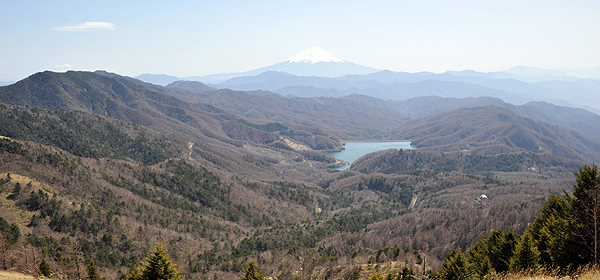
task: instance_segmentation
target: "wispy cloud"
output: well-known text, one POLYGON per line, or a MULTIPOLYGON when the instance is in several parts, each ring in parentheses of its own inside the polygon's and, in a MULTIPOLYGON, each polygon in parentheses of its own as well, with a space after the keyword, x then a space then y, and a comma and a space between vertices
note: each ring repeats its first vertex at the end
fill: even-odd
POLYGON ((58 31, 86 31, 107 30, 114 30, 116 26, 112 23, 106 22, 86 22, 84 23, 80 23, 70 26, 55 27, 53 30, 58 31))
POLYGON ((69 64, 64 64, 60 65, 54 65, 55 68, 71 68, 73 67, 69 64))

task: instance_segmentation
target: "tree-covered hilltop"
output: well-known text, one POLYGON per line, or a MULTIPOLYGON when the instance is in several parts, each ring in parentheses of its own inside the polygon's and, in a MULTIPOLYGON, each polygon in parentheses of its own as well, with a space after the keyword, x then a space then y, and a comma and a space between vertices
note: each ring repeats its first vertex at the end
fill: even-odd
POLYGON ((70 111, 51 109, 43 109, 32 107, 13 106, 0 104, 0 135, 15 139, 28 140, 47 145, 58 147, 80 157, 129 159, 147 164, 153 164, 169 158, 183 156, 187 151, 186 143, 180 136, 161 134, 141 126, 126 122, 87 114, 75 111, 70 111))
POLYGON ((500 154, 529 152, 539 154, 546 154, 586 162, 592 162, 600 159, 600 140, 593 136, 586 135, 571 128, 565 128, 561 125, 535 120, 496 106, 483 106, 485 107, 462 108, 419 119, 413 121, 395 129, 396 133, 389 139, 410 139, 412 144, 425 151, 449 152, 464 152, 483 155, 496 155, 500 154))
POLYGON ((574 170, 584 163, 578 160, 567 159, 548 154, 538 154, 530 152, 508 153, 493 155, 474 154, 462 152, 453 152, 449 153, 437 152, 426 152, 418 150, 401 150, 391 149, 365 155, 353 163, 352 169, 364 173, 382 172, 388 174, 398 174, 409 173, 419 169, 429 169, 438 172, 459 172, 471 174, 485 174, 491 172, 519 172, 523 171, 541 169, 574 170))
MULTIPOLYGON (((12 105, 68 110, 95 114, 105 116, 151 128, 156 131, 169 135, 176 134, 198 142, 202 141, 214 145, 225 145, 242 146, 249 140, 257 144, 265 144, 265 139, 270 139, 269 143, 273 142, 281 136, 292 136, 293 131, 297 131, 294 141, 316 150, 324 150, 339 149, 340 133, 313 127, 305 127, 298 125, 291 129, 278 129, 262 124, 251 122, 236 117, 237 122, 230 122, 232 113, 208 104, 192 104, 174 97, 171 89, 144 83, 135 79, 101 71, 92 72, 72 71, 61 73, 47 71, 34 74, 10 86, 0 87, 0 102, 12 105)), ((278 141, 271 146, 277 148, 287 147, 285 142, 278 141)), ((278 125, 284 127, 284 123, 278 125)))

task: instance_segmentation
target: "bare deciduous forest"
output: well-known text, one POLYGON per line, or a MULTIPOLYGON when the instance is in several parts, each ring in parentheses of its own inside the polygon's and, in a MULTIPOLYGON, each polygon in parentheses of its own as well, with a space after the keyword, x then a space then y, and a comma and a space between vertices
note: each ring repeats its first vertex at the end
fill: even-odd
MULTIPOLYGON (((224 111, 210 112, 184 102, 124 77, 90 73, 44 74, 49 77, 36 76, 5 92, 44 84, 34 79, 62 79, 69 93, 88 110, 77 110, 50 102, 34 104, 40 107, 0 104, 0 158, 0 230, 5 245, 0 248, 0 268, 36 276, 40 275, 40 265, 49 266, 57 279, 78 279, 87 276, 87 266, 93 261, 102 277, 113 279, 123 277, 142 261, 158 241, 163 243, 185 279, 235 279, 254 260, 264 275, 279 279, 364 279, 375 273, 409 273, 420 276, 437 274, 453 250, 468 251, 496 230, 510 230, 520 237, 541 214, 540 209, 552 194, 563 195, 563 189, 571 193, 576 182, 574 174, 593 155, 581 156, 582 147, 570 150, 555 146, 562 154, 536 150, 514 144, 536 133, 513 135, 505 143, 480 141, 469 149, 460 149, 432 143, 412 151, 387 150, 369 154, 354 162, 350 170, 335 172, 328 169, 336 160, 322 152, 340 149, 340 137, 365 138, 354 131, 338 131, 299 123, 256 120, 224 111), (165 128, 154 129, 151 123, 168 120, 165 128), (300 150, 290 146, 292 142, 309 148, 300 150), (506 147, 506 152, 492 152, 506 147)), ((392 134, 380 125, 374 135, 392 134)))

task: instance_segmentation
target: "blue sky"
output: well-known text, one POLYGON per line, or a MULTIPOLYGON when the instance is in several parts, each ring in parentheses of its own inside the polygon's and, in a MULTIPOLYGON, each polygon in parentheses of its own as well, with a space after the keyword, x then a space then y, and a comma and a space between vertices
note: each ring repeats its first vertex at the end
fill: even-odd
POLYGON ((551 69, 574 69, 600 67, 600 1, 511 1, 322 1, 55 1, 1 0, 0 5, 0 80, 19 80, 38 71, 93 70, 101 69, 134 77, 144 73, 167 74, 182 77, 246 71, 278 63, 312 46, 320 46, 340 59, 375 68, 411 72, 425 71, 438 72, 470 69, 484 72, 504 70, 517 65, 534 66, 551 69))

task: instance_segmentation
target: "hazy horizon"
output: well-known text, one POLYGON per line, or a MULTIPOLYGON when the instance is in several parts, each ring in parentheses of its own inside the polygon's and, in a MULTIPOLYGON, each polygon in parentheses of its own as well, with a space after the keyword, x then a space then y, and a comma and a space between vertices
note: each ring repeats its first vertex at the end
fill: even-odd
POLYGON ((210 74, 244 72, 278 63, 312 46, 320 46, 338 58, 361 65, 399 72, 435 72, 473 70, 481 72, 503 71, 516 66, 540 67, 546 69, 592 69, 600 66, 600 28, 600 19, 596 16, 600 3, 593 1, 559 2, 535 2, 510 1, 485 3, 465 1, 449 3, 442 1, 417 2, 379 1, 366 3, 340 1, 246 2, 240 1, 222 2, 184 1, 172 3, 138 1, 76 2, 37 2, 9 1, 2 4, 0 19, 3 44, 0 48, 0 80, 19 80, 39 71, 104 70, 128 76, 136 76, 144 73, 173 75, 178 77, 205 76, 210 74))

